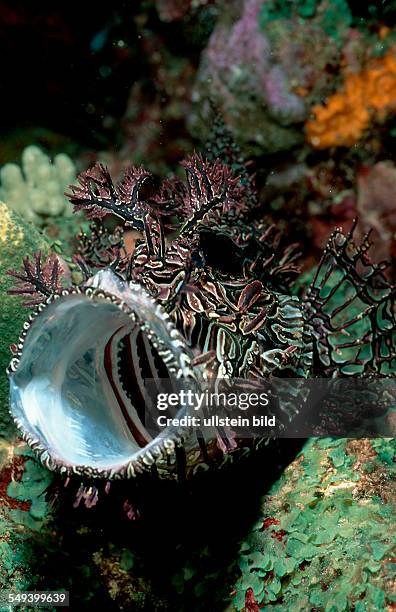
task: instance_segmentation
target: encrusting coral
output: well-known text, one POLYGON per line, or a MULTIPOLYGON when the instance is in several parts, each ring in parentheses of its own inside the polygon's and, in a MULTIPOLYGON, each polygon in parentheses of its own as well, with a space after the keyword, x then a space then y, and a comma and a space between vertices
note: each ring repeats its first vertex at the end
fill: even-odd
POLYGON ((61 216, 70 216, 70 209, 64 194, 66 187, 75 179, 76 171, 73 161, 65 154, 61 153, 56 155, 52 164, 49 157, 37 146, 32 145, 25 148, 22 154, 21 167, 17 164, 7 163, 0 169, 0 198, 7 202, 8 206, 25 218, 39 226, 47 225, 48 220, 61 216))
POLYGON ((346 75, 344 85, 342 90, 329 97, 325 105, 315 105, 312 110, 314 118, 306 123, 306 133, 308 142, 315 148, 323 149, 335 146, 353 146, 361 137, 374 119, 383 120, 388 114, 396 111, 396 57, 395 50, 391 48, 382 58, 370 60, 366 68, 358 74, 351 73, 346 75))
POLYGON ((352 440, 323 438, 309 441, 295 461, 287 468, 279 480, 263 498, 259 518, 241 547, 239 561, 240 576, 234 589, 231 610, 257 612, 261 609, 288 610, 323 610, 336 612, 353 609, 357 612, 369 610, 394 610, 396 595, 394 578, 395 559, 394 507, 395 439, 352 440))
POLYGON ((10 421, 7 408, 8 398, 8 384, 4 373, 10 358, 10 346, 15 340, 15 334, 19 331, 25 320, 27 311, 23 306, 21 298, 11 295, 7 295, 7 291, 13 286, 13 280, 5 274, 10 266, 19 264, 21 251, 31 254, 39 250, 44 255, 48 254, 49 244, 43 235, 39 233, 35 227, 28 223, 20 216, 9 208, 6 204, 0 202, 0 273, 2 281, 1 292, 0 339, 0 365, 2 373, 0 380, 0 437, 7 436, 9 431, 10 421))
MULTIPOLYGON (((45 500, 43 493, 51 480, 51 475, 39 465, 35 461, 30 450, 21 441, 11 442, 0 439, 0 548, 1 560, 0 589, 8 589, 12 588, 18 591, 28 590, 33 583, 37 583, 39 574, 35 552, 36 537, 43 539, 43 532, 50 524, 50 510, 49 505, 45 500)), ((2 610, 7 609, 2 606, 2 610)))

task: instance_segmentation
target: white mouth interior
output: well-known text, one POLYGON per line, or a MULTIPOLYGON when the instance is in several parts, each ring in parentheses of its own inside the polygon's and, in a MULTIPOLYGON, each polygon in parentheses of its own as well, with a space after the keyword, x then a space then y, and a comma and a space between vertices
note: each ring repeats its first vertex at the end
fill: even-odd
POLYGON ((67 466, 88 466, 95 469, 115 470, 120 466, 127 464, 142 447, 142 440, 149 442, 150 438, 118 381, 110 381, 105 368, 105 352, 107 356, 107 371, 110 358, 113 372, 117 378, 117 341, 133 329, 134 321, 116 305, 102 297, 89 298, 83 294, 73 294, 54 301, 45 308, 27 334, 20 362, 16 371, 11 378, 11 411, 22 430, 39 443, 57 463, 67 466), (124 409, 120 409, 120 397, 120 393, 124 409))

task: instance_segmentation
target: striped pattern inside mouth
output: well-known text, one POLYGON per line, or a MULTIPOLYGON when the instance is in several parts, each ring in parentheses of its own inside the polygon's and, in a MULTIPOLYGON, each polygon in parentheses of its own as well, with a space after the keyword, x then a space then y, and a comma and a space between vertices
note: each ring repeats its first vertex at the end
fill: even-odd
MULTIPOLYGON (((169 372, 156 347, 137 324, 129 333, 125 334, 125 329, 121 328, 114 333, 105 345, 104 354, 104 367, 108 380, 126 423, 136 443, 142 448, 153 438, 149 432, 158 431, 156 420, 156 398, 158 393, 169 391, 171 380, 169 372)), ((166 410, 164 415, 168 416, 166 410)))

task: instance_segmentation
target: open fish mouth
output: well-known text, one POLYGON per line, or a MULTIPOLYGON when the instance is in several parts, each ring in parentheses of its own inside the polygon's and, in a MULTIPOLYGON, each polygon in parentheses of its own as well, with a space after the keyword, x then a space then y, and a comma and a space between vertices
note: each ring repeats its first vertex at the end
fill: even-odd
POLYGON ((10 365, 10 411, 24 438, 48 468, 67 474, 80 474, 92 477, 115 478, 130 478, 156 464, 166 470, 172 455, 188 441, 191 431, 186 428, 168 427, 154 435, 145 427, 144 379, 171 379, 188 389, 197 390, 199 386, 191 364, 192 354, 165 311, 141 286, 122 282, 115 274, 108 270, 99 273, 91 279, 89 287, 66 290, 48 300, 26 324, 18 346, 18 353, 10 365))

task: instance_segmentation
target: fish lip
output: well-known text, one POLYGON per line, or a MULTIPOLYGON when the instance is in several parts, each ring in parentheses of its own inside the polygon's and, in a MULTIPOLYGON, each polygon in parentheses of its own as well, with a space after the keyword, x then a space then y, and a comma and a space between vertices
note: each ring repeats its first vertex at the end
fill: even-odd
MULTIPOLYGON (((164 467, 169 456, 174 454, 177 447, 183 446, 186 439, 191 432, 191 428, 181 428, 167 427, 145 446, 135 453, 129 461, 106 468, 80 464, 67 463, 44 444, 43 440, 34 435, 16 415, 13 411, 12 400, 9 404, 9 412, 23 439, 46 468, 60 473, 64 476, 78 475, 94 479, 102 479, 113 480, 134 478, 140 474, 149 472, 158 463, 164 467)), ((82 287, 74 286, 50 296, 31 313, 24 325, 17 343, 17 349, 7 369, 7 374, 12 385, 19 369, 26 340, 32 327, 40 320, 40 315, 49 306, 58 300, 68 296, 79 295, 106 300, 117 306, 135 322, 137 318, 135 311, 117 296, 105 291, 101 287, 87 286, 82 287)), ((146 294, 156 307, 156 314, 162 314, 162 322, 169 333, 169 337, 177 340, 178 349, 182 357, 179 362, 181 378, 187 382, 199 387, 196 370, 191 364, 192 354, 186 342, 174 325, 169 316, 155 299, 146 294)), ((151 336, 152 332, 147 322, 137 321, 143 331, 151 336)), ((144 288, 136 285, 132 288, 141 292, 145 292, 144 288)), ((176 360, 178 355, 174 351, 173 355, 176 360)))

